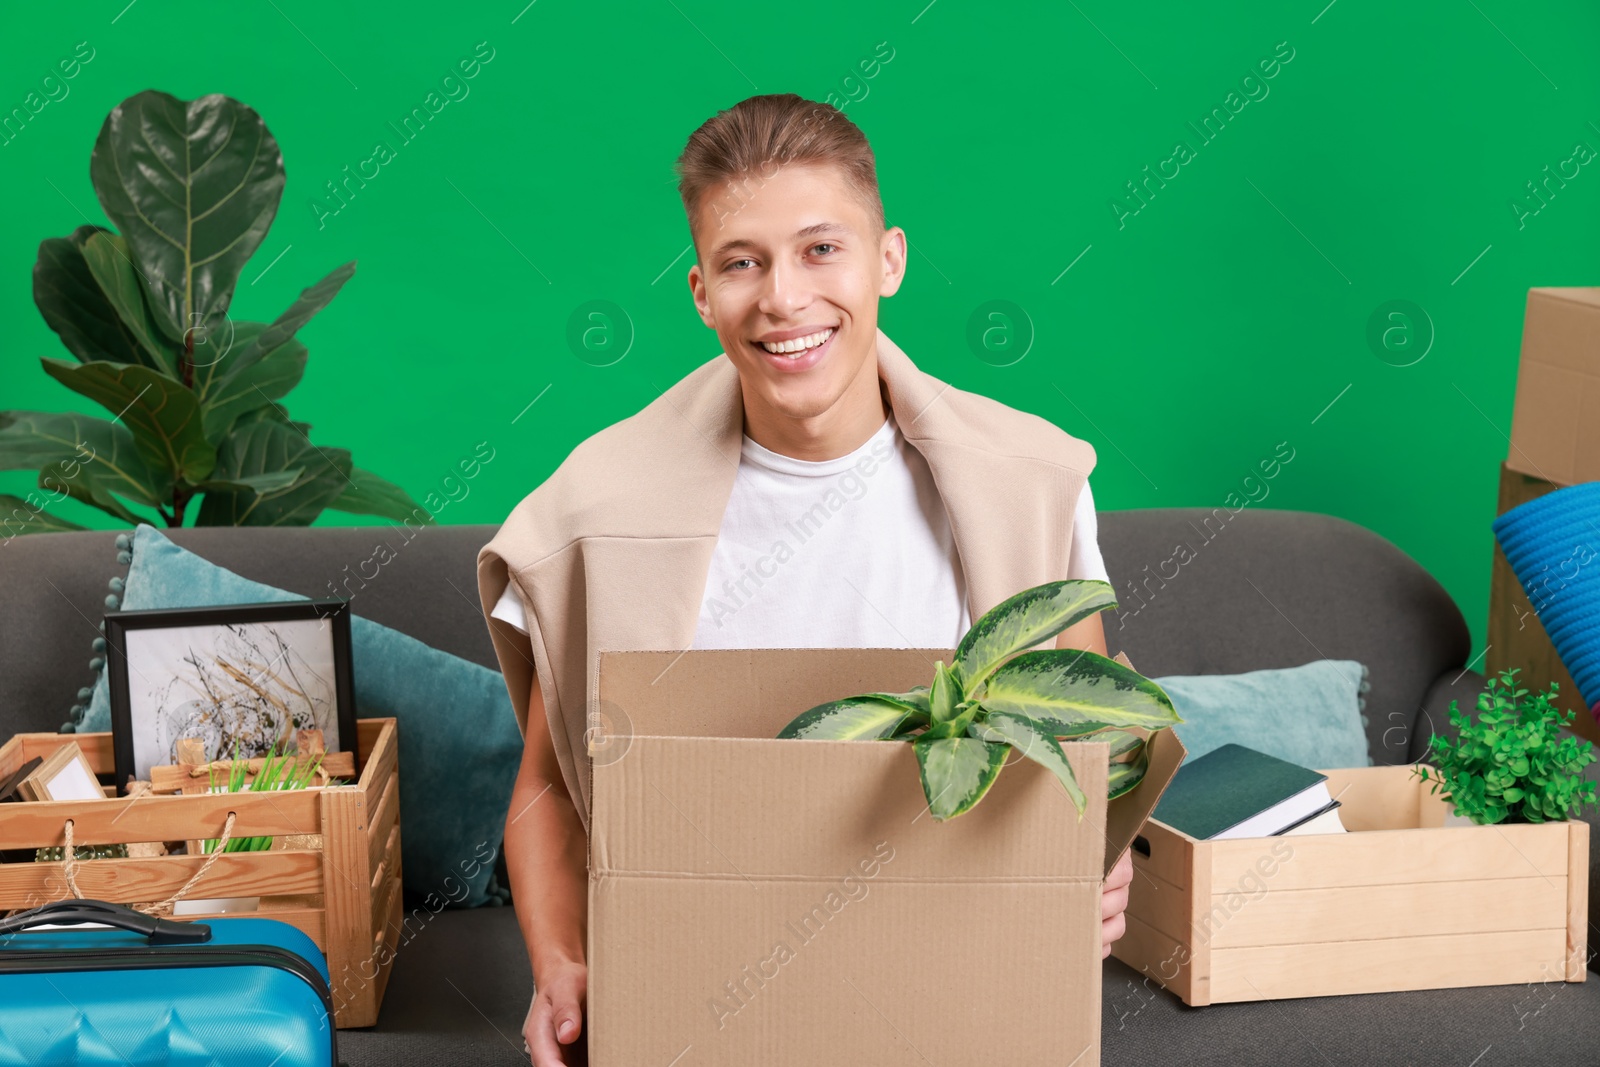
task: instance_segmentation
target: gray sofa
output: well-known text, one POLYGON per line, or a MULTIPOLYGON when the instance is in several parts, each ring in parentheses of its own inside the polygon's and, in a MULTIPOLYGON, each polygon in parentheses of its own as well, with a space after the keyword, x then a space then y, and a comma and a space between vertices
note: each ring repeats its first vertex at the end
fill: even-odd
MULTIPOLYGON (((1102 614, 1112 654, 1123 649, 1145 675, 1224 673, 1293 665, 1324 657, 1357 659, 1370 666, 1369 744, 1376 761, 1398 765, 1421 757, 1434 730, 1444 728, 1451 698, 1470 710, 1485 680, 1464 667, 1470 640, 1462 615, 1444 589, 1410 557, 1376 534, 1338 518, 1277 510, 1152 509, 1101 514, 1100 544, 1122 606, 1102 614), (1180 542, 1194 552, 1185 564, 1173 558, 1180 542)), ((1103 965, 1102 1062, 1109 1067, 1138 1064, 1448 1064, 1454 1067, 1595 1062, 1600 1051, 1600 986, 1596 982, 1518 985, 1221 1005, 1191 1009, 1114 958, 1103 965)), ((339 1032, 341 1056, 352 1066, 527 1063, 519 1031, 532 994, 531 974, 513 908, 442 910, 400 949, 377 1026, 339 1032)), ((312 596, 324 595, 343 568, 370 557, 377 543, 388 538, 396 555, 354 599, 353 610, 465 658, 496 668, 477 598, 474 557, 495 529, 491 525, 433 527, 402 546, 390 527, 171 530, 172 540, 240 574, 312 596)), ((86 663, 114 563, 113 531, 21 536, 0 548, 0 734, 59 728, 89 674, 86 663)), ((1597 892, 1590 897, 1591 944, 1596 937, 1597 892)), ((1006 1063, 1003 1036, 997 1034, 995 1064, 1006 1063)))

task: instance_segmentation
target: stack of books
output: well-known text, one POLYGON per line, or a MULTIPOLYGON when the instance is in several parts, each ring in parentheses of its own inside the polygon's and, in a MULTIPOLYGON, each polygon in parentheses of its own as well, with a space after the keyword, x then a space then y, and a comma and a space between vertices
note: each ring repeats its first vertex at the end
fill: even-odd
POLYGON ((1209 840, 1347 832, 1337 811, 1341 803, 1330 795, 1326 775, 1238 744, 1227 744, 1185 765, 1175 774, 1151 816, 1194 839, 1209 840))

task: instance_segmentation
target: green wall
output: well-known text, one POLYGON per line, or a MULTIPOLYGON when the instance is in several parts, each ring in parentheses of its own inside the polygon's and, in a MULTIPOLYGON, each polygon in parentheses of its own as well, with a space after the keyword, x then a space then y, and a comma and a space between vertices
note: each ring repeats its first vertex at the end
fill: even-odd
MULTIPOLYGON (((691 130, 717 110, 756 92, 835 93, 875 145, 889 221, 906 228, 914 250, 906 284, 881 310, 883 327, 930 374, 1045 416, 1096 445, 1095 495, 1102 510, 1222 504, 1284 440, 1295 450, 1261 504, 1342 515, 1395 541, 1450 588, 1483 648, 1498 463, 1506 455, 1526 289, 1594 283, 1600 173, 1568 158, 1600 148, 1600 11, 1582 2, 1139 4, 846 3, 830 0, 803 10, 712 0, 371 5, 365 12, 297 0, 241 4, 113 0, 11 11, 0 47, 0 111, 57 95, 0 147, 0 319, 5 325, 0 408, 96 409, 43 375, 37 357, 67 355, 31 303, 30 272, 39 241, 104 218, 89 182, 89 152, 106 113, 126 96, 154 87, 186 99, 221 91, 257 108, 282 146, 289 176, 284 202, 233 303, 235 317, 267 320, 338 263, 359 259, 357 276, 306 330, 311 368, 287 403, 318 444, 339 445, 422 500, 486 443, 493 455, 438 513, 443 523, 497 522, 584 437, 641 407, 720 347, 695 314, 686 285, 688 233, 670 168, 691 130), (620 362, 580 358, 566 341, 573 311, 595 299, 622 308, 633 344, 620 362), (492 57, 410 142, 393 128, 475 50, 492 57), (1023 358, 969 345, 970 323, 1002 300, 1030 346, 1023 358), (325 185, 369 158, 382 140, 394 154, 335 214, 325 185), (1391 300, 1410 303, 1388 342, 1369 343, 1369 323, 1391 300), (1542 204, 1527 189, 1548 167, 1579 171, 1542 204), (66 82, 43 82, 83 41, 92 57, 66 82), (1172 176, 1144 203, 1126 191, 1148 169, 1172 176), (1196 130, 1215 107, 1231 120, 1207 142, 1196 130)), ((69 501, 61 515, 98 528, 112 520, 69 501)), ((27 494, 33 478, 9 471, 0 490, 27 494)), ((372 522, 330 510, 318 523, 372 522)))

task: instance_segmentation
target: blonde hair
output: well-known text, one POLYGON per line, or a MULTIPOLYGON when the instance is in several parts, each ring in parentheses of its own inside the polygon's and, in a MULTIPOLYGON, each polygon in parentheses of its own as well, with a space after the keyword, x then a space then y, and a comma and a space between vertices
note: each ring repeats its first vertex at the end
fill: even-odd
MULTIPOLYGON (((873 152, 863 132, 834 106, 789 93, 751 96, 709 118, 692 134, 675 164, 679 193, 693 232, 704 197, 729 183, 765 182, 784 164, 823 164, 836 166, 880 233, 886 228, 886 218, 879 190, 873 152)), ((719 220, 731 211, 724 211, 715 216, 719 220)))

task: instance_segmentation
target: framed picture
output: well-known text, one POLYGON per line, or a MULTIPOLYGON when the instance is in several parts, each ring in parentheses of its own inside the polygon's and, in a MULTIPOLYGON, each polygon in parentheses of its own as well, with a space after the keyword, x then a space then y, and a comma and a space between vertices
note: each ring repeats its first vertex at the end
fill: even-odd
POLYGON ((297 728, 321 729, 327 752, 351 750, 360 774, 351 666, 348 600, 329 599, 105 613, 107 660, 117 794, 125 796, 130 779, 149 780, 151 767, 177 763, 176 744, 181 737, 200 738, 208 759, 232 759, 236 747, 241 758, 265 755, 274 742, 279 753, 292 749, 297 728))
POLYGON ((46 758, 42 759, 36 769, 20 782, 19 791, 26 801, 93 800, 107 799, 88 760, 76 743, 61 744, 46 758))

